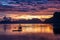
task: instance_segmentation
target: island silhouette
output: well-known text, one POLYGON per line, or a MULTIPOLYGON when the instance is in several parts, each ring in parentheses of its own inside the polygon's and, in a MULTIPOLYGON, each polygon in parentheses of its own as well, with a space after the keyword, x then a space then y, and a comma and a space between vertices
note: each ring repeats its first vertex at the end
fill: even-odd
POLYGON ((45 23, 50 23, 54 26, 53 27, 54 34, 60 34, 60 12, 55 12, 53 15, 53 17, 45 20, 45 23))
POLYGON ((37 18, 27 19, 29 20, 23 19, 19 19, 14 21, 13 19, 13 22, 11 17, 8 17, 4 16, 2 20, 1 19, 0 24, 10 24, 15 23, 13 24, 18 23, 18 24, 21 23, 41 23, 43 22, 39 19, 37 18))

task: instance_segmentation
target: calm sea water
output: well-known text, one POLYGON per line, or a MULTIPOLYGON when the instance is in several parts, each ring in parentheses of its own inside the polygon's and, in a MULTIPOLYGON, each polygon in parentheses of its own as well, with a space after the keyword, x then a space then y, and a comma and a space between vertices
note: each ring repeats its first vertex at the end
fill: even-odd
POLYGON ((3 40, 60 40, 60 36, 58 35, 54 35, 53 30, 53 26, 50 24, 0 24, 0 39, 3 40))
POLYGON ((0 35, 2 32, 9 33, 11 34, 12 33, 53 33, 53 26, 50 24, 0 24, 0 35))

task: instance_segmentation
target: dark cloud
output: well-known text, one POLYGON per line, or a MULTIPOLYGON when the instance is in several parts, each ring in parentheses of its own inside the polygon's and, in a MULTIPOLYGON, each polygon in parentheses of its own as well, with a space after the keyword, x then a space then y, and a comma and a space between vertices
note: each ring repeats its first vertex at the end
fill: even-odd
POLYGON ((53 0, 53 2, 48 0, 5 0, 0 0, 1 2, 0 7, 0 11, 18 11, 22 12, 35 11, 39 11, 43 10, 41 11, 46 10, 49 8, 55 8, 60 9, 60 6, 58 4, 60 4, 59 2, 60 2, 60 1, 56 2, 56 1, 53 0), (55 6, 56 3, 58 5, 55 6), (30 1, 32 2, 30 3, 29 1, 30 1), (25 2, 22 2, 23 1, 25 2))

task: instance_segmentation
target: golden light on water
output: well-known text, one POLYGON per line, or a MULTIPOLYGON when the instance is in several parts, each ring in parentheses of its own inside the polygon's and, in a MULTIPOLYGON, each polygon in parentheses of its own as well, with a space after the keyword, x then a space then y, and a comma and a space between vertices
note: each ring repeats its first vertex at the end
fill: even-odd
MULTIPOLYGON (((53 33, 53 27, 49 24, 21 24, 22 29, 21 33, 53 33)), ((16 27, 12 27, 10 31, 14 30, 18 30, 18 27, 14 26, 16 27)))

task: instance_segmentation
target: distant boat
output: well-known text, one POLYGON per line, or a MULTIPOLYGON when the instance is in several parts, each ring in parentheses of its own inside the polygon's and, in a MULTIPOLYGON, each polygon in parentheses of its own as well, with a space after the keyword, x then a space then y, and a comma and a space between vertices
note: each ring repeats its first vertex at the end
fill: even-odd
POLYGON ((13 30, 13 32, 17 32, 15 31, 21 32, 22 31, 22 27, 19 23, 18 29, 17 30, 13 30))

